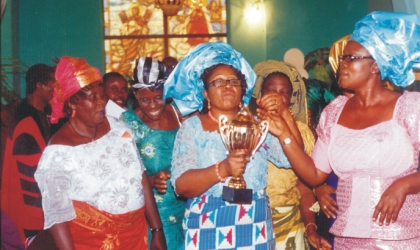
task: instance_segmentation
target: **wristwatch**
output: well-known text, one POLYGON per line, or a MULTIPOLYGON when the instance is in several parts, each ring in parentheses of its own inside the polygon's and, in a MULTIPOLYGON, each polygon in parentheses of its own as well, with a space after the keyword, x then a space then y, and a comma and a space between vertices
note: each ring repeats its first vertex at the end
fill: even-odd
POLYGON ((290 139, 292 138, 288 137, 283 140, 283 144, 286 145, 290 144, 292 140, 290 139))

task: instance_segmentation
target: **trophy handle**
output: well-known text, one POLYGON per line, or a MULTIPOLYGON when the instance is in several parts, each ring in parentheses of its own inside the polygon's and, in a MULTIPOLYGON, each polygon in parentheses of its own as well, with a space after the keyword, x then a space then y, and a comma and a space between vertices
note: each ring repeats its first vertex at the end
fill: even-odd
POLYGON ((220 115, 219 118, 219 131, 222 138, 222 140, 227 150, 229 150, 229 145, 227 137, 228 137, 227 132, 228 122, 228 118, 224 115, 220 115))
POLYGON ((269 125, 268 121, 263 120, 259 125, 261 130, 261 135, 259 141, 257 145, 254 149, 252 153, 252 157, 254 157, 254 155, 260 146, 261 146, 265 139, 268 133, 269 125))

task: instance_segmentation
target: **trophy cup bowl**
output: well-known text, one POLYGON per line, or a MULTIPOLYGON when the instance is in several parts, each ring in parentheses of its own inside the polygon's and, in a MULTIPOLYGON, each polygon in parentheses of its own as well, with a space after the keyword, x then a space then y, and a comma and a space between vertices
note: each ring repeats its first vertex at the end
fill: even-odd
MULTIPOLYGON (((232 152, 236 150, 246 149, 250 154, 253 157, 255 153, 264 141, 268 131, 268 122, 266 121, 257 122, 252 115, 247 105, 244 105, 244 107, 235 117, 230 123, 225 115, 221 115, 219 118, 219 128, 222 139, 228 151, 232 152)), ((246 183, 242 174, 238 175, 233 175, 228 184, 228 186, 224 186, 222 196, 223 199, 232 203, 237 203, 250 204, 252 201, 252 189, 246 189, 246 183)))

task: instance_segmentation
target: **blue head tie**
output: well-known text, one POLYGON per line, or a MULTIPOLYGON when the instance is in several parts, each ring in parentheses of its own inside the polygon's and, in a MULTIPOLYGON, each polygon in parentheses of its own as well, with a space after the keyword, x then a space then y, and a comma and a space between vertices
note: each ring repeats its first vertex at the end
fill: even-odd
POLYGON ((412 83, 415 79, 413 68, 420 69, 420 18, 414 14, 407 14, 391 12, 372 12, 356 23, 355 28, 350 39, 358 42, 365 47, 376 61, 380 69, 382 81, 387 78, 396 85, 401 87, 405 87, 412 83))
POLYGON ((164 85, 164 99, 172 97, 176 105, 183 116, 187 115, 197 110, 202 111, 204 97, 202 93, 204 89, 204 84, 200 77, 205 69, 217 64, 223 64, 230 65, 240 71, 245 75, 247 88, 243 100, 244 104, 249 104, 255 82, 256 77, 253 70, 240 53, 235 50, 228 44, 219 42, 201 44, 196 47, 186 56, 179 62, 166 81, 164 85))

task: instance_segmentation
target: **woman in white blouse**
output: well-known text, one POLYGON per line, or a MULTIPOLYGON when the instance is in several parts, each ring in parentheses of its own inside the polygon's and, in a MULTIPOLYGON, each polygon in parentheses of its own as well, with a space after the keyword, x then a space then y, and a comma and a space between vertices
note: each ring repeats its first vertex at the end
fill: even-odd
POLYGON ((147 219, 153 233, 152 249, 165 249, 166 245, 161 223, 151 189, 141 161, 132 138, 132 132, 125 124, 111 117, 105 117, 105 99, 101 76, 96 68, 91 67, 81 58, 63 57, 58 64, 56 72, 57 86, 52 103, 53 113, 51 118, 53 122, 64 116, 69 117, 68 121, 51 139, 41 158, 35 177, 41 190, 45 221, 44 225, 45 229, 49 228, 59 249, 147 249, 147 219))

